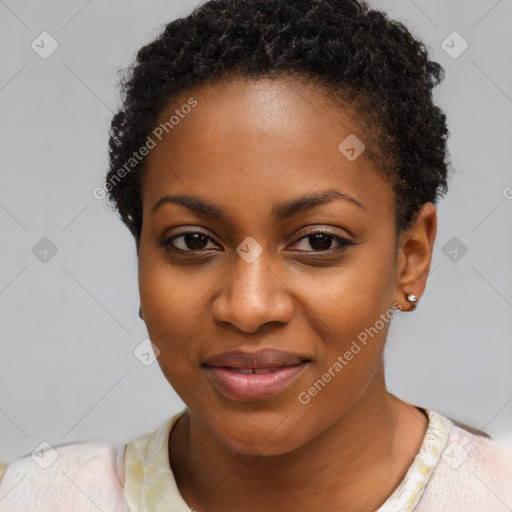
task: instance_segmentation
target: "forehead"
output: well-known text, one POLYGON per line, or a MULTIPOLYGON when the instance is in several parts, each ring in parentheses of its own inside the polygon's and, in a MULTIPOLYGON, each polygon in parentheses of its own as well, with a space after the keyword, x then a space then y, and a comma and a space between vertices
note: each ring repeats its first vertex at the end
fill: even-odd
POLYGON ((376 215, 387 207, 393 209, 392 191, 363 151, 359 157, 350 159, 342 151, 354 147, 355 151, 361 151, 366 138, 349 112, 334 106, 320 87, 292 79, 233 79, 205 85, 192 89, 175 98, 159 119, 157 125, 162 126, 174 116, 172 129, 169 124, 160 136, 147 158, 142 192, 145 213, 163 194, 180 193, 191 193, 233 206, 265 202, 270 206, 286 198, 322 190, 335 188, 360 200, 376 215), (181 108, 192 100, 197 103, 193 109, 181 108))

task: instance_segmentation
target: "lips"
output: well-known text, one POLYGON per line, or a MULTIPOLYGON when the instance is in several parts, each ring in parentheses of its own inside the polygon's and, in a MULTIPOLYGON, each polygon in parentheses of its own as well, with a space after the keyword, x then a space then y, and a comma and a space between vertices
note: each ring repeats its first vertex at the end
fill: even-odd
POLYGON ((240 400, 259 400, 274 396, 282 391, 292 383, 302 372, 310 362, 309 358, 296 354, 269 349, 265 349, 255 352, 232 351, 212 356, 205 361, 202 366, 206 368, 214 385, 220 392, 229 397, 240 400))
POLYGON ((281 368, 236 368, 237 371, 241 374, 263 374, 273 372, 281 368))

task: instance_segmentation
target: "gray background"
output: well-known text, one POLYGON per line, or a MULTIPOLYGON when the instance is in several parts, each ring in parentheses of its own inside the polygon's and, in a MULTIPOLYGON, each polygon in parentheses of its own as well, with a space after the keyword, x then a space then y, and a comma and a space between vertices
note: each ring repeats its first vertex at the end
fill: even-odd
MULTIPOLYGON (((113 1, 28 1, 0 0, 0 42, 3 48, 0 75, 1 140, 0 205, 1 248, 0 253, 0 459, 7 461, 32 451, 43 440, 57 445, 82 440, 102 439, 121 442, 150 431, 183 407, 155 363, 146 367, 132 353, 148 333, 139 317, 135 246, 128 231, 102 201, 93 198, 93 188, 101 186, 107 166, 107 144, 110 119, 118 104, 117 70, 133 61, 137 49, 157 35, 167 21, 187 13, 198 2, 189 0, 113 1), (49 32, 60 46, 51 56, 43 60, 30 46, 43 30, 49 32), (38 242, 45 236, 57 247, 56 255, 40 253, 49 241, 38 242)), ((373 3, 403 22, 431 48, 433 58, 444 66, 448 75, 435 97, 449 118, 451 159, 456 172, 446 198, 439 203, 439 225, 431 277, 416 313, 399 315, 391 330, 386 354, 389 389, 405 399, 485 430, 499 439, 512 438, 512 241, 511 230, 512 196, 512 86, 511 47, 512 1, 387 0, 373 3), (469 43, 469 48, 455 60, 440 45, 455 30, 469 43)), ((459 42, 447 40, 455 51, 461 48, 459 42)))

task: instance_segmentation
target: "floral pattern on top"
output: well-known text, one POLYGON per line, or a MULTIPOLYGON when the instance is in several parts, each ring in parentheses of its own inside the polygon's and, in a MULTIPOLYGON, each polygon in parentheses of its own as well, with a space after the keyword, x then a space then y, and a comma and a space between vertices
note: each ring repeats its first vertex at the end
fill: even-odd
MULTIPOLYGON (((168 442, 171 431, 181 417, 186 413, 187 408, 175 415, 153 432, 139 437, 126 445, 124 466, 125 472, 124 492, 130 512, 196 512, 185 503, 180 494, 170 466, 168 454, 168 442)), ((402 481, 387 500, 376 512, 409 512, 414 510, 419 502, 433 470, 438 462, 447 443, 452 421, 435 412, 427 409, 422 409, 427 414, 429 421, 425 437, 418 453, 402 481)))

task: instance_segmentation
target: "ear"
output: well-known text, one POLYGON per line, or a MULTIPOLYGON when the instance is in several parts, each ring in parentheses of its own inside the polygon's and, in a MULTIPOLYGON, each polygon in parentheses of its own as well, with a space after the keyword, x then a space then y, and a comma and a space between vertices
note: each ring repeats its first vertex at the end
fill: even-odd
POLYGON ((407 300, 408 294, 414 294, 418 299, 423 295, 431 264, 433 248, 437 230, 437 211, 435 205, 429 202, 423 205, 413 226, 399 235, 397 261, 397 288, 395 301, 401 305, 404 311, 411 309, 411 305, 407 300))

